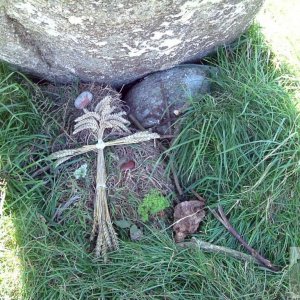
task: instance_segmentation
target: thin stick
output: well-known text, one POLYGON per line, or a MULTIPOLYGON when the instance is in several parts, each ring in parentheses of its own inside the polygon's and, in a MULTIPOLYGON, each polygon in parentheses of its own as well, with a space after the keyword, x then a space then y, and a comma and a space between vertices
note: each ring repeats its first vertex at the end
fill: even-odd
POLYGON ((45 174, 47 170, 48 171, 50 169, 50 165, 48 165, 46 166, 41 168, 35 171, 31 176, 33 178, 34 178, 43 173, 45 174))
MULTIPOLYGON (((173 177, 174 183, 178 193, 180 196, 183 195, 183 192, 179 182, 178 176, 177 176, 173 162, 171 159, 170 154, 168 154, 166 153, 170 160, 170 164, 171 172, 173 177)), ((145 131, 145 129, 137 119, 131 114, 129 114, 128 117, 137 128, 143 131, 145 131)), ((168 150, 167 149, 167 148, 162 145, 163 144, 158 141, 157 141, 160 148, 164 151, 168 150)), ((163 138, 162 136, 161 138, 163 138)))
POLYGON ((130 114, 128 116, 129 118, 135 126, 139 129, 143 131, 145 131, 145 129, 141 124, 135 117, 134 115, 130 114))
POLYGON ((191 189, 192 194, 200 201, 205 203, 206 201, 204 198, 199 195, 196 191, 192 190, 191 189))
POLYGON ((173 162, 174 161, 170 161, 170 166, 174 181, 175 185, 179 195, 182 196, 183 194, 183 192, 179 182, 178 176, 177 176, 173 162))
POLYGON ((236 259, 245 261, 257 264, 259 264, 259 262, 252 256, 232 249, 225 247, 212 244, 198 239, 192 238, 191 242, 186 242, 178 243, 179 246, 186 248, 186 247, 190 248, 194 248, 195 246, 202 250, 206 252, 213 253, 219 253, 230 256, 236 259))
POLYGON ((73 195, 70 199, 59 207, 57 209, 53 217, 53 220, 58 220, 58 222, 64 210, 66 209, 74 203, 78 201, 80 198, 80 196, 78 195, 73 195))
POLYGON ((219 220, 228 231, 232 235, 236 238, 249 253, 263 266, 273 271, 278 271, 278 268, 273 265, 270 261, 265 258, 260 254, 245 241, 242 237, 232 226, 226 216, 224 212, 222 207, 219 205, 217 210, 211 210, 211 211, 215 217, 219 220))
POLYGON ((175 137, 175 135, 174 134, 170 134, 168 135, 160 135, 160 139, 171 139, 175 137))

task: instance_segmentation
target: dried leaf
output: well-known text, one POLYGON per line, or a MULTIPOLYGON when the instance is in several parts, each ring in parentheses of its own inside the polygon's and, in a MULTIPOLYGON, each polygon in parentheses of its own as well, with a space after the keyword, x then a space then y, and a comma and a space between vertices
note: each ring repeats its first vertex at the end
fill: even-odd
POLYGON ((127 220, 116 220, 118 221, 114 221, 115 225, 120 228, 124 229, 127 228, 131 228, 129 227, 133 224, 129 221, 127 220))
POLYGON ((180 203, 175 207, 174 212, 174 224, 173 229, 175 232, 175 242, 182 242, 187 235, 191 234, 196 232, 199 226, 199 224, 203 219, 205 215, 204 206, 205 205, 204 201, 194 200, 190 201, 185 201, 180 203))
POLYGON ((132 160, 130 160, 121 164, 120 168, 122 171, 126 171, 134 169, 136 166, 135 162, 132 160))

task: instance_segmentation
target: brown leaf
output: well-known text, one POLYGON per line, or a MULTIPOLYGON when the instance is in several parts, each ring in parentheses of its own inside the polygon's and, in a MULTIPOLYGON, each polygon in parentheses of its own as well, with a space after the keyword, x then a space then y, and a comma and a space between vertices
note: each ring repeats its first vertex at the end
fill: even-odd
POLYGON ((205 215, 204 207, 205 205, 204 201, 194 200, 189 201, 185 201, 180 203, 175 207, 174 212, 174 223, 173 229, 175 232, 175 242, 182 242, 187 235, 191 234, 196 232, 199 226, 199 224, 203 219, 205 215))
POLYGON ((134 161, 132 160, 130 160, 121 164, 120 168, 122 171, 126 171, 134 169, 136 165, 134 161))

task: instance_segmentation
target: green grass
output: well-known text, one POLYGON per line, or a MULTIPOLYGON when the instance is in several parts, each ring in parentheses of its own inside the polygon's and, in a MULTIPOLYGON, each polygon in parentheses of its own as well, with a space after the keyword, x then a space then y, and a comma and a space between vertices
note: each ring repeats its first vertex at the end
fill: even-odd
MULTIPOLYGON (((148 227, 142 241, 136 243, 123 239, 119 250, 109 255, 110 264, 94 258, 88 238, 91 230, 92 212, 80 201, 65 212, 65 220, 60 223, 53 222, 53 214, 60 200, 68 198, 75 186, 64 186, 69 176, 74 176, 65 169, 33 178, 31 174, 48 163, 45 158, 51 150, 51 146, 59 131, 59 125, 50 103, 43 98, 39 92, 18 74, 12 74, 2 65, 0 71, 0 178, 5 178, 8 184, 4 215, 0 220, 1 235, 0 246, 0 298, 21 299, 286 299, 288 287, 287 266, 289 261, 288 252, 290 246, 300 244, 299 211, 299 133, 299 117, 294 93, 299 87, 289 74, 274 65, 273 57, 257 29, 253 29, 228 50, 221 49, 209 62, 218 65, 220 69, 212 95, 199 99, 192 99, 190 108, 181 120, 182 130, 172 150, 178 173, 186 191, 194 189, 206 197, 208 206, 212 208, 221 203, 235 228, 248 240, 250 244, 283 269, 278 273, 271 273, 259 267, 216 254, 207 254, 194 250, 176 248, 169 231, 158 232, 148 227)), ((240 246, 213 217, 208 211, 200 231, 195 236, 214 243, 242 251, 240 246)))

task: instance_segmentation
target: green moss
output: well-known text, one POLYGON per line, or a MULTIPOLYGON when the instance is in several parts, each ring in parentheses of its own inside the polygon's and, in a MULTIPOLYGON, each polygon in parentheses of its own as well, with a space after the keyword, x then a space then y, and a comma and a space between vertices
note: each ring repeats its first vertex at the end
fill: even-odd
POLYGON ((169 202, 166 197, 163 196, 159 191, 155 190, 151 190, 144 198, 142 203, 140 204, 138 208, 138 212, 141 218, 144 222, 148 221, 149 217, 149 215, 153 215, 157 213, 162 211, 168 207, 169 207, 169 202))

